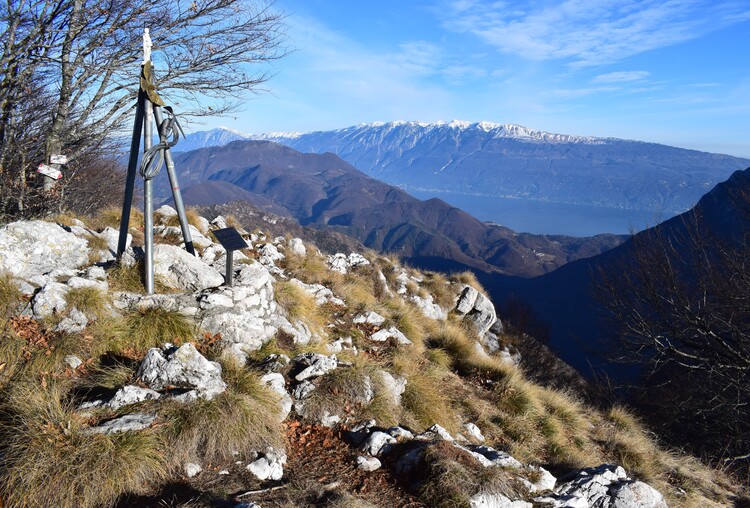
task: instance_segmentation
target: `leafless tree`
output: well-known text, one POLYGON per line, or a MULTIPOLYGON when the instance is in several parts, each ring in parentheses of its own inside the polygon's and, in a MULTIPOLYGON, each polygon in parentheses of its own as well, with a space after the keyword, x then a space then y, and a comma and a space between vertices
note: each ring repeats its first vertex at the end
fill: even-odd
MULTIPOLYGON (((634 362, 644 377, 638 390, 631 392, 654 421, 684 444, 687 440, 697 450, 727 461, 747 461, 750 457, 750 238, 740 230, 715 232, 700 215, 690 214, 678 227, 658 226, 632 237, 631 256, 620 266, 601 269, 598 299, 608 311, 616 333, 615 346, 618 359, 634 362)), ((742 194, 736 202, 734 212, 746 217, 749 209, 747 196, 742 194)))
POLYGON ((0 134, 3 176, 13 173, 12 181, 25 180, 29 169, 54 154, 63 153, 75 158, 115 135, 124 133, 137 96, 142 55, 141 38, 144 26, 150 28, 159 90, 183 115, 192 116, 225 114, 236 109, 245 94, 257 92, 269 76, 266 66, 255 66, 276 60, 285 54, 282 14, 274 10, 272 4, 262 0, 5 0, 0 8, 0 34, 3 40, 0 87, 0 134), (21 125, 34 125, 34 147, 21 146, 25 160, 18 161, 18 139, 29 139, 17 128, 21 125))

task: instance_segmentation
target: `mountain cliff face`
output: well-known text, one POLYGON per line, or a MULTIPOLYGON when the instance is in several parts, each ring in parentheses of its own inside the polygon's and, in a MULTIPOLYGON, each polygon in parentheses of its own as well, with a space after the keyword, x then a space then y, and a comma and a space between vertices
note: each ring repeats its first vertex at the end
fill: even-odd
MULTIPOLYGON (((504 227, 482 223, 468 214, 438 199, 420 201, 402 190, 369 177, 333 154, 304 154, 282 145, 265 141, 236 141, 225 146, 203 149, 175 155, 186 202, 207 205, 228 202, 241 197, 269 211, 293 217, 303 225, 319 228, 329 228, 352 236, 370 248, 396 253, 420 266, 454 271, 467 268, 523 276, 545 273, 569 261, 594 254, 619 244, 623 237, 611 235, 583 238, 518 234, 504 227)), ((166 175, 160 174, 155 188, 165 200, 169 195, 166 175)))
POLYGON ((265 137, 304 152, 334 153, 369 175, 391 184, 411 189, 432 190, 652 211, 670 216, 691 208, 702 195, 733 172, 750 165, 750 160, 643 142, 548 133, 514 125, 485 122, 473 123, 455 121, 448 123, 395 122, 359 125, 337 130, 285 135, 278 133, 265 137))

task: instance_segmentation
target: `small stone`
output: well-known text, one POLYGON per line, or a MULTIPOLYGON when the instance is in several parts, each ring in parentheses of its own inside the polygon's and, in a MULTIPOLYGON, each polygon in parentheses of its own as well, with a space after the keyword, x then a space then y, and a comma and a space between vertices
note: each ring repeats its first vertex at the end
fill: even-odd
POLYGON ((451 442, 456 441, 450 434, 447 430, 438 424, 434 424, 433 426, 428 429, 424 432, 416 436, 415 435, 415 439, 423 441, 428 441, 439 440, 451 442))
POLYGON ((373 311, 371 311, 365 314, 359 314, 353 318, 353 324, 367 324, 375 326, 381 326, 385 322, 385 318, 379 314, 373 311))
POLYGON ((378 458, 370 456, 371 457, 363 456, 358 456, 356 459, 358 469, 368 472, 371 472, 381 468, 382 464, 378 458))
POLYGON ((65 355, 64 360, 65 364, 73 370, 76 370, 79 366, 83 364, 83 361, 78 357, 74 355, 65 355))
POLYGON ((378 456, 385 452, 389 449, 389 445, 396 444, 396 439, 388 434, 380 431, 376 431, 371 433, 363 443, 359 446, 359 450, 374 456, 378 456))
POLYGON ((194 463, 186 463, 184 468, 185 474, 188 478, 192 478, 198 475, 202 471, 202 467, 198 464, 194 463))
POLYGON ((380 330, 369 337, 371 341, 372 340, 378 342, 384 342, 389 339, 395 339, 396 342, 401 345, 411 345, 412 343, 401 331, 394 327, 389 328, 380 330))
POLYGON ((464 428, 469 435, 478 442, 483 442, 485 439, 481 431, 478 426, 470 422, 464 423, 464 428))

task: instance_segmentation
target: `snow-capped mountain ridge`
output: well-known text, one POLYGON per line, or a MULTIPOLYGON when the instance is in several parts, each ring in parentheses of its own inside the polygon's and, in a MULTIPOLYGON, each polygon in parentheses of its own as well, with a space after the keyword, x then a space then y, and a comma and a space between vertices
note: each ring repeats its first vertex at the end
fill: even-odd
POLYGON ((279 140, 286 139, 297 139, 303 136, 314 136, 320 133, 358 134, 374 130, 381 132, 386 136, 398 130, 405 135, 422 137, 432 135, 436 130, 476 131, 492 134, 491 138, 508 138, 532 142, 555 143, 577 143, 600 144, 611 138, 605 138, 554 133, 532 129, 516 124, 502 124, 488 121, 472 122, 461 120, 428 122, 396 120, 398 121, 362 123, 353 126, 327 131, 315 131, 307 133, 293 132, 288 133, 278 132, 264 133, 252 136, 253 139, 279 140))

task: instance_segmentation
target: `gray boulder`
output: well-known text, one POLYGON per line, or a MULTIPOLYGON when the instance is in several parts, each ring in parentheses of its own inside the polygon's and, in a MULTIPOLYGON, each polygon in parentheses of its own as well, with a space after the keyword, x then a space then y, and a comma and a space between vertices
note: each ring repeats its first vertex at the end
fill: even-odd
POLYGON ((143 413, 132 413, 106 422, 98 426, 87 429, 89 434, 114 434, 118 433, 139 431, 151 427, 157 416, 143 413))
POLYGON ((154 348, 150 349, 140 366, 137 373, 138 377, 151 388, 157 390, 173 387, 187 389, 194 392, 195 396, 210 400, 226 390, 226 385, 221 378, 221 367, 218 363, 209 361, 198 352, 192 344, 187 343, 178 348, 169 345, 163 349, 154 348))
POLYGON ((497 320, 495 309, 491 301, 484 295, 469 285, 464 285, 463 289, 457 300, 454 310, 458 313, 465 316, 474 326, 479 336, 481 337, 490 330, 497 320))
POLYGON ((317 353, 305 353, 299 355, 294 358, 294 362, 301 366, 302 370, 294 376, 297 381, 303 381, 312 377, 319 377, 337 368, 338 361, 335 355, 327 356, 317 353))
POLYGON ((32 302, 33 315, 37 320, 53 314, 62 312, 67 307, 66 297, 69 287, 64 284, 56 282, 50 282, 43 287, 35 296, 32 302))
POLYGON ((196 257, 177 246, 159 244, 154 246, 154 273, 156 277, 161 277, 165 284, 174 288, 195 292, 210 288, 219 286, 225 282, 222 274, 196 257))
POLYGON ((41 221, 17 221, 9 224, 0 229, 0 271, 11 272, 18 279, 29 279, 36 275, 45 274, 57 269, 76 269, 88 263, 89 248, 85 239, 76 236, 57 224, 41 221))
POLYGON ((577 508, 581 507, 612 508, 667 508, 666 503, 660 493, 643 482, 630 480, 622 467, 611 465, 602 465, 595 468, 589 468, 578 471, 572 479, 559 485, 552 493, 534 500, 538 502, 546 503, 553 508, 577 508))

